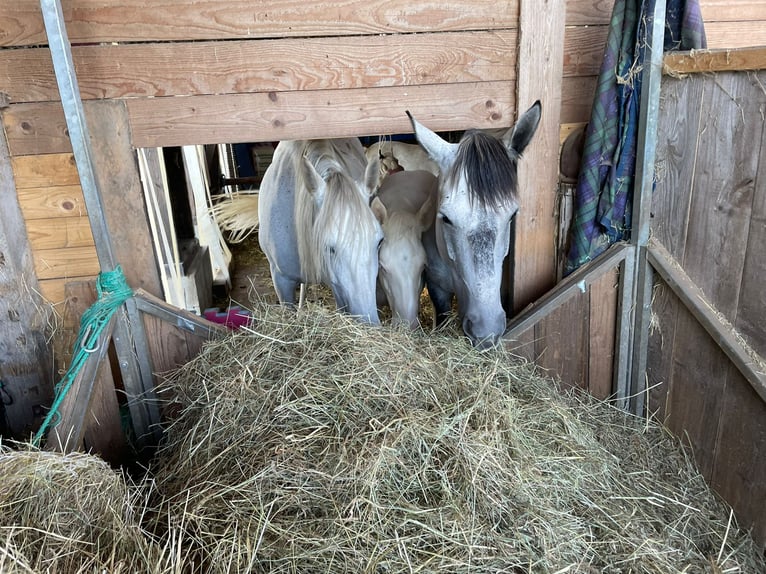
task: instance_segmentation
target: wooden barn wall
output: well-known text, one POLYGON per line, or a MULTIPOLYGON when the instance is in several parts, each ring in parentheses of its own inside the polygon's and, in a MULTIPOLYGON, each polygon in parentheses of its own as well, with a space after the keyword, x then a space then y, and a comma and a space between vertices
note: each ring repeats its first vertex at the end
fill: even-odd
MULTIPOLYGON (((766 274, 766 103, 766 71, 695 74, 682 79, 663 77, 656 172, 658 181, 654 196, 652 234, 700 289, 716 312, 727 320, 761 358, 766 357, 766 291, 762 285, 766 274)), ((699 466, 711 485, 734 507, 745 526, 754 528, 755 539, 766 547, 766 404, 665 284, 658 279, 652 305, 654 318, 648 360, 650 393, 649 408, 677 435, 690 443, 699 466)))

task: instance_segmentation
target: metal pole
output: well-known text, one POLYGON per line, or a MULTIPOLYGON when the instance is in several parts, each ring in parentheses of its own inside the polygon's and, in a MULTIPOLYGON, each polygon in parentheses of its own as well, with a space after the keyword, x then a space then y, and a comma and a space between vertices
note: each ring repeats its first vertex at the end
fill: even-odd
POLYGON ((629 406, 632 413, 643 414, 646 404, 646 379, 648 336, 650 320, 653 271, 647 260, 647 248, 650 232, 650 215, 653 189, 661 86, 666 4, 666 0, 656 0, 649 28, 648 48, 650 56, 645 62, 642 74, 642 84, 633 208, 631 242, 635 247, 635 265, 633 271, 632 288, 634 305, 633 312, 632 347, 629 406))
MULTIPOLYGON (((62 10, 60 0, 41 0, 41 9, 72 148, 77 167, 100 266, 102 272, 113 272, 117 266, 101 196, 101 191, 94 166, 93 153, 62 10)), ((154 397, 151 366, 146 364, 140 367, 134 345, 138 341, 140 354, 149 358, 144 330, 133 301, 129 299, 124 310, 119 311, 113 339, 128 401, 132 422, 140 447, 147 446, 159 438, 159 413, 154 397)))

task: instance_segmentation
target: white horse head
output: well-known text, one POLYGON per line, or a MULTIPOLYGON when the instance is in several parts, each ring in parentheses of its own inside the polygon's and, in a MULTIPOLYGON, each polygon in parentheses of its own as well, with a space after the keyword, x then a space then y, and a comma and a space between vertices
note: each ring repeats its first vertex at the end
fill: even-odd
POLYGON ((384 179, 378 192, 378 197, 386 207, 386 217, 383 222, 384 239, 380 247, 378 283, 387 303, 391 307, 394 324, 405 324, 414 329, 419 326, 418 316, 420 297, 423 287, 423 273, 426 262, 426 254, 421 238, 423 231, 431 225, 435 216, 437 185, 437 178, 427 171, 399 171, 390 174, 384 179))
POLYGON ((517 213, 517 162, 532 138, 540 121, 541 109, 539 100, 521 116, 515 126, 508 131, 502 141, 476 130, 467 131, 458 144, 449 143, 410 116, 414 131, 420 144, 439 167, 439 204, 435 223, 425 244, 428 251, 427 283, 438 321, 443 321, 450 312, 452 293, 457 297, 458 312, 464 331, 475 347, 486 348, 497 343, 506 329, 506 316, 501 301, 502 264, 509 248, 511 218, 517 213))
POLYGON ((356 137, 345 140, 322 140, 303 142, 281 142, 277 147, 272 163, 265 174, 259 194, 260 244, 269 261, 273 280, 280 302, 287 304, 295 304, 295 290, 299 283, 324 283, 331 288, 338 308, 373 324, 379 324, 376 303, 376 285, 378 266, 378 249, 383 237, 381 222, 385 217, 385 206, 372 195, 377 185, 379 166, 376 160, 367 164, 363 148, 356 137))

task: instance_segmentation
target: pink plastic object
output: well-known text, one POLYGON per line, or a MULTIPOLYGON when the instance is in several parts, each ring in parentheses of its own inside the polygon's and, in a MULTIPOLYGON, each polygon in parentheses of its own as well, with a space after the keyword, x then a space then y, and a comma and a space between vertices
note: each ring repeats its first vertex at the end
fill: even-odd
POLYGON ((250 311, 243 309, 237 305, 229 308, 225 311, 221 311, 217 308, 209 308, 204 310, 203 314, 206 319, 226 326, 231 329, 238 329, 239 327, 248 325, 252 318, 250 311))

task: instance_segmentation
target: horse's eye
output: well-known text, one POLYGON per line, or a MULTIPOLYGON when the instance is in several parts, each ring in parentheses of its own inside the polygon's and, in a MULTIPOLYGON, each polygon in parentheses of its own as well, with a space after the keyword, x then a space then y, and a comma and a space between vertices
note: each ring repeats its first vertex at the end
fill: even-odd
POLYGON ((439 216, 443 224, 448 225, 452 225, 452 223, 450 219, 445 215, 440 213, 439 216))

